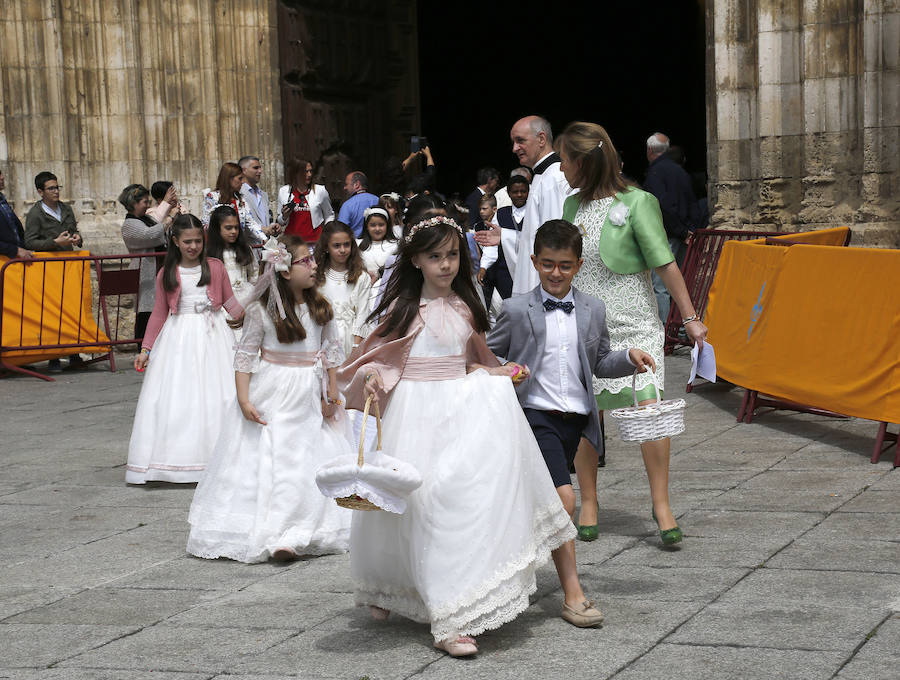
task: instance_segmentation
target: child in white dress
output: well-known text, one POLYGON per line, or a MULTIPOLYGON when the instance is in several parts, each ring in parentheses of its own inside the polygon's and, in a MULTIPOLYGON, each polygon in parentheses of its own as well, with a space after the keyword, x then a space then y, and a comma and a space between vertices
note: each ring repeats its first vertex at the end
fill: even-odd
POLYGON ((189 213, 175 218, 171 230, 164 266, 157 275, 155 304, 142 342, 142 351, 134 360, 135 370, 147 370, 136 409, 126 468, 126 482, 134 484, 156 481, 191 483, 199 481, 223 424, 235 401, 235 390, 231 367, 234 334, 227 324, 223 307, 235 318, 242 318, 244 310, 235 297, 222 261, 204 256, 205 235, 200 221, 189 213))
POLYGON ((212 210, 207 231, 207 256, 219 259, 224 263, 235 296, 243 306, 248 303, 258 276, 258 262, 247 241, 247 237, 242 229, 237 211, 231 206, 220 205, 212 210))
POLYGON ((307 245, 297 236, 284 236, 278 249, 272 240, 263 249, 268 284, 258 302, 250 302, 244 320, 244 332, 234 357, 238 404, 232 408, 219 440, 216 453, 195 493, 189 516, 191 528, 187 549, 193 555, 211 559, 225 557, 247 563, 295 558, 300 555, 338 553, 348 550, 351 513, 317 491, 314 472, 333 457, 352 453, 352 448, 335 416, 343 417, 335 374, 345 355, 330 305, 315 289, 315 264, 307 245))
POLYGON ((374 619, 386 618, 390 610, 430 626, 435 646, 456 657, 477 653, 474 635, 509 622, 529 606, 529 595, 536 591, 535 570, 550 557, 550 551, 575 537, 576 531, 557 494, 529 426, 518 403, 510 377, 521 367, 500 364, 484 343, 487 317, 474 288, 464 235, 455 221, 438 215, 412 226, 400 249, 400 256, 382 301, 372 315, 384 320, 361 345, 354 360, 338 372, 350 408, 360 409, 368 393, 379 397, 384 412, 383 451, 414 465, 422 475, 424 484, 410 495, 406 513, 356 512, 351 533, 351 565, 358 604, 369 605, 374 619))
POLYGON ((362 237, 358 243, 364 265, 374 284, 382 277, 387 259, 396 253, 398 246, 398 240, 389 227, 389 216, 386 210, 380 207, 366 208, 363 226, 362 237))
POLYGON ((320 238, 315 248, 316 274, 319 291, 330 303, 342 334, 344 351, 349 356, 353 348, 368 334, 366 319, 370 311, 371 280, 367 273, 352 231, 350 227, 338 221, 332 221, 325 224, 320 238))

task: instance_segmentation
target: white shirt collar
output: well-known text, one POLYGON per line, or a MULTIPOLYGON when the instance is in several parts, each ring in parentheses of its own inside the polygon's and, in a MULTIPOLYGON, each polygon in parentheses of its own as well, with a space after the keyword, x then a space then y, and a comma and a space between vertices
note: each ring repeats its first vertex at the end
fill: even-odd
POLYGON ((41 201, 41 206, 44 212, 49 215, 55 218, 61 222, 62 217, 61 216, 61 203, 57 205, 56 211, 49 207, 45 202, 41 201))

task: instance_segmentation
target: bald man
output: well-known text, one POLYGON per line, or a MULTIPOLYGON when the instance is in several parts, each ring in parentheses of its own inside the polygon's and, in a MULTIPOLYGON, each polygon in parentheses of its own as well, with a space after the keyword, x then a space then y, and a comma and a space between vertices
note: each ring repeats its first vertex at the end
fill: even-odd
POLYGON ((565 198, 573 192, 560 169, 560 158, 553 150, 553 136, 550 124, 546 119, 532 115, 518 120, 511 129, 510 136, 512 150, 523 166, 532 168, 534 175, 528 197, 521 234, 507 229, 476 232, 475 239, 482 245, 495 245, 502 244, 507 264, 513 277, 513 295, 528 293, 538 285, 537 271, 530 264, 536 230, 546 221, 561 218, 565 198))

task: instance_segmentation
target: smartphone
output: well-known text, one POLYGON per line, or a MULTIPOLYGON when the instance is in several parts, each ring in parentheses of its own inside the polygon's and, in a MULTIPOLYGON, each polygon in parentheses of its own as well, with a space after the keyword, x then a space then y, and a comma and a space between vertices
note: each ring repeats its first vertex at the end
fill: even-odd
POLYGON ((428 146, 428 141, 427 137, 423 136, 411 136, 411 153, 416 153, 428 146))

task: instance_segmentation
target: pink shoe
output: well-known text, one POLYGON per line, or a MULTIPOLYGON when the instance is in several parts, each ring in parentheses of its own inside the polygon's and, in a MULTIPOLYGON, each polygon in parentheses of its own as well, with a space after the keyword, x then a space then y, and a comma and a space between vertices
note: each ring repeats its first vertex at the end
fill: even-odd
POLYGON ((458 636, 458 637, 435 642, 433 647, 443 650, 453 657, 462 657, 475 655, 478 651, 478 648, 474 638, 467 636, 458 636))
POLYGON ((370 605, 369 608, 370 614, 372 618, 377 621, 383 621, 387 619, 390 613, 390 611, 386 609, 372 605, 370 605))

